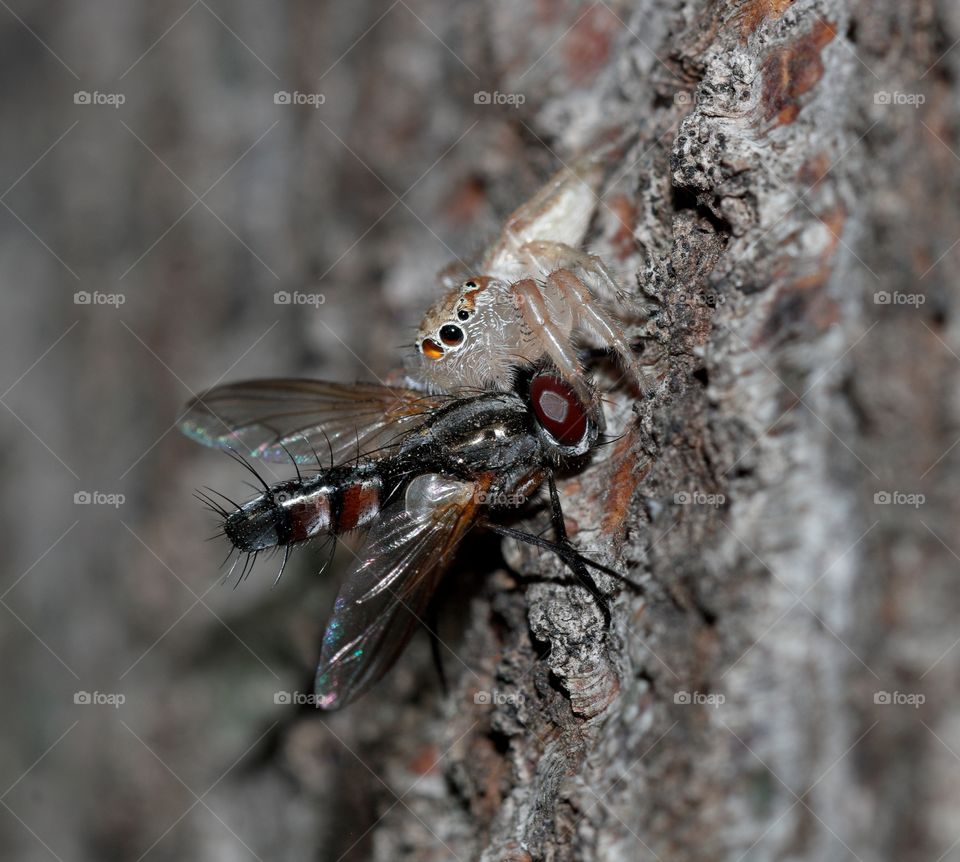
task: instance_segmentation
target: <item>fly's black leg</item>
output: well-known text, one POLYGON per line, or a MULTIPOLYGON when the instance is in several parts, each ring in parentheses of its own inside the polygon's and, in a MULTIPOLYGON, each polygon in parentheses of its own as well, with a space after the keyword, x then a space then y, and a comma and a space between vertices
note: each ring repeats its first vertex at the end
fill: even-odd
POLYGON ((608 600, 601 591, 581 558, 574 550, 567 536, 563 514, 554 478, 551 472, 548 476, 548 485, 550 493, 551 509, 551 517, 558 545, 568 549, 571 553, 562 557, 573 573, 589 592, 596 602, 604 618, 606 628, 610 628, 611 616, 608 600))
POLYGON ((633 582, 621 573, 595 561, 583 555, 570 544, 564 545, 545 539, 538 535, 530 534, 483 519, 479 523, 487 529, 497 534, 552 552, 565 561, 572 558, 578 560, 585 566, 604 573, 641 592, 642 586, 633 582))

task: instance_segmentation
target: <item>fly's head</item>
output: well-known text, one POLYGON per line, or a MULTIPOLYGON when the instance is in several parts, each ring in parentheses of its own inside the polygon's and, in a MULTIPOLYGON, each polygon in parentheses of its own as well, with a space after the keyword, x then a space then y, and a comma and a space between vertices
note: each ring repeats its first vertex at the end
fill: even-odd
POLYGON ((508 301, 509 286, 500 280, 486 276, 476 276, 468 279, 449 292, 428 311, 418 330, 417 341, 421 377, 433 390, 449 392, 467 389, 509 389, 512 383, 511 358, 502 348, 503 332, 509 321, 504 319, 504 310, 512 307, 508 301))
POLYGON ((522 384, 527 396, 545 452, 552 461, 559 462, 584 455, 595 445, 603 423, 603 417, 599 405, 589 400, 584 400, 574 387, 551 370, 537 372, 522 384))

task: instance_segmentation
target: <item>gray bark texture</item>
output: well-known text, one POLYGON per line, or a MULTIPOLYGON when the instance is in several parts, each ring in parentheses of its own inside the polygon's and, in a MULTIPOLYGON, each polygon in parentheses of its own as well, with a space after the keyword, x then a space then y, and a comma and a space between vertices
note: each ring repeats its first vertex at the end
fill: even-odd
POLYGON ((4 709, 0 717, 0 845, 5 859, 136 860, 758 860, 947 860, 960 857, 960 590, 957 260, 960 250, 960 9, 950 0, 631 0, 258 2, 11 4, 0 10, 3 62, 1 239, 4 484, 0 532, 9 551, 0 604, 4 709), (615 151, 587 246, 620 275, 638 349, 658 360, 663 379, 647 398, 630 396, 612 365, 596 364, 612 441, 559 486, 572 538, 587 553, 628 574, 639 590, 598 575, 613 610, 609 631, 592 599, 549 554, 473 536, 442 586, 436 624, 449 691, 440 689, 426 637, 417 637, 382 684, 341 713, 277 703, 277 692, 308 692, 322 628, 351 555, 350 542, 319 579, 320 550, 300 553, 275 589, 266 565, 235 590, 217 587, 222 553, 190 491, 204 485, 244 495, 235 463, 177 438, 174 423, 189 395, 222 380, 274 375, 373 380, 399 367, 421 314, 438 294, 435 272, 493 238, 506 215, 562 164, 612 136, 629 142, 615 151), (81 490, 125 495, 121 506, 75 504, 81 490), (276 304, 276 291, 323 294, 322 305, 276 304), (75 703, 79 690, 123 695, 122 706, 75 703), (125 95, 121 106, 77 102, 77 91, 125 95), (122 306, 74 301, 76 291, 123 296, 122 306), (279 92, 323 95, 323 104, 283 104, 279 92))

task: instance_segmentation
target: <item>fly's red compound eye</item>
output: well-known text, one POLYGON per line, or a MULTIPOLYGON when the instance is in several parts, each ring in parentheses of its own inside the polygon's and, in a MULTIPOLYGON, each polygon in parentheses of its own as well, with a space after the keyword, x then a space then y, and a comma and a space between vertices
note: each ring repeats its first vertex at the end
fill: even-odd
POLYGON ((423 339, 421 346, 422 353, 428 358, 435 360, 440 359, 444 353, 442 346, 432 339, 423 339))
POLYGON ((533 412, 540 424, 561 444, 567 446, 575 446, 582 441, 587 431, 587 413, 582 403, 572 387, 561 379, 548 375, 539 375, 531 381, 530 392, 533 412))

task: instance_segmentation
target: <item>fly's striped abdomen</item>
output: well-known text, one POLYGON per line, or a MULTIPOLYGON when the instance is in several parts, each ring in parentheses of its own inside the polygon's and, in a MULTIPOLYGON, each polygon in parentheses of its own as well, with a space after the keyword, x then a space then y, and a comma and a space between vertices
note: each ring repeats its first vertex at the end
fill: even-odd
POLYGON ((253 552, 304 541, 323 534, 339 535, 365 525, 375 518, 380 510, 383 482, 375 467, 367 464, 354 467, 336 468, 313 478, 290 480, 276 485, 230 514, 225 520, 224 531, 235 547, 244 552, 253 552))
POLYGON ((336 483, 327 482, 282 501, 281 506, 287 521, 287 543, 300 542, 323 533, 343 534, 368 523, 379 513, 382 483, 377 475, 365 477, 359 476, 336 483))
POLYGON ((340 489, 339 507, 337 513, 337 532, 346 532, 355 529, 368 523, 378 515, 380 510, 382 483, 380 477, 371 477, 340 489))

